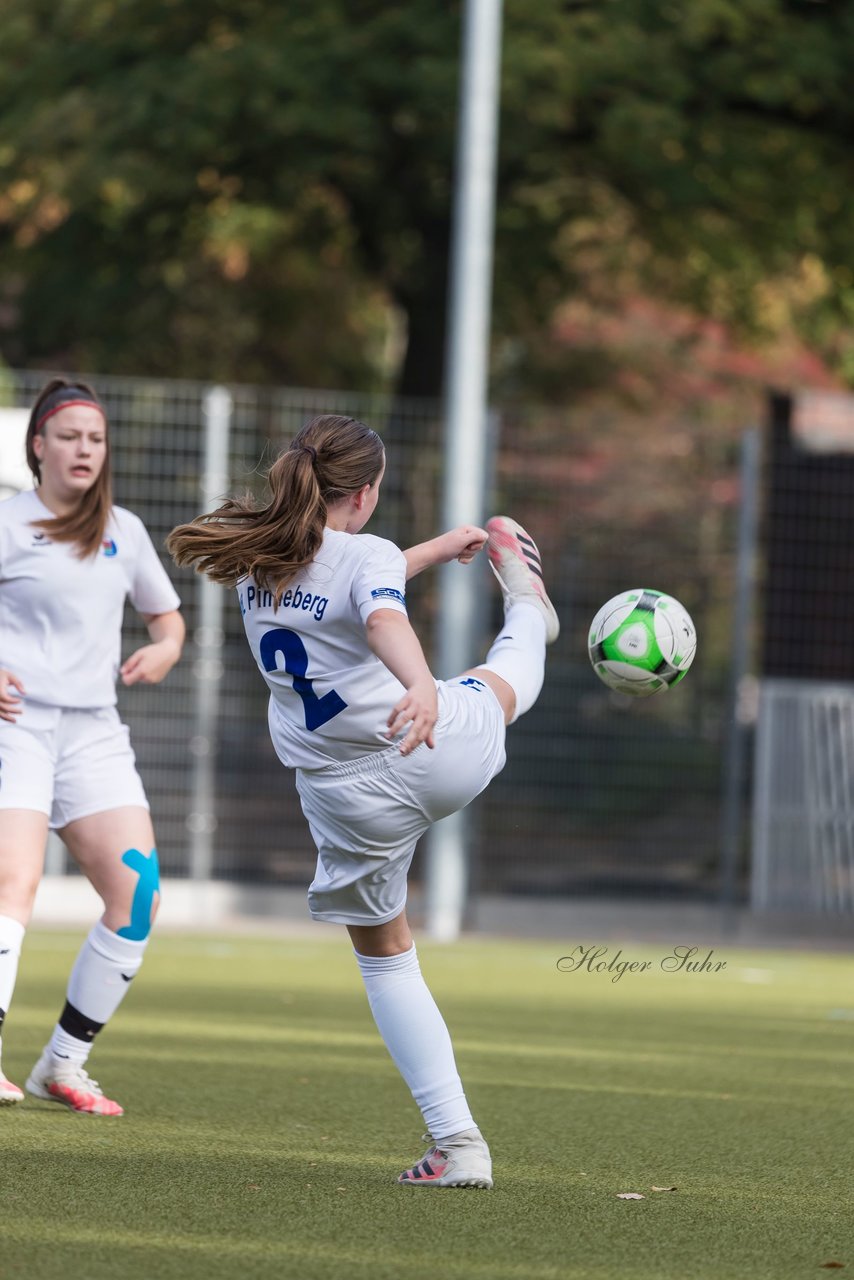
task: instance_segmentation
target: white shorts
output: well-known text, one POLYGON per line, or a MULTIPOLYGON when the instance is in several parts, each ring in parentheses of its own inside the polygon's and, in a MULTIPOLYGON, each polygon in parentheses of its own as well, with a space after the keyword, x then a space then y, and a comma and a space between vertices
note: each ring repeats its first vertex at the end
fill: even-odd
POLYGON ((0 719, 0 809, 30 809, 49 815, 50 827, 60 829, 77 818, 127 805, 149 807, 137 769, 127 727, 120 720, 116 708, 68 709, 27 702, 15 724, 0 719))
POLYGON ((460 679, 438 683, 439 714, 433 750, 423 744, 405 758, 396 745, 354 760, 314 770, 296 770, 297 790, 318 851, 316 874, 307 894, 312 918, 332 923, 376 926, 397 917, 405 906, 407 875, 418 839, 436 821, 463 808, 484 789, 505 764, 505 726, 502 708, 491 689, 480 680, 462 684, 460 679))

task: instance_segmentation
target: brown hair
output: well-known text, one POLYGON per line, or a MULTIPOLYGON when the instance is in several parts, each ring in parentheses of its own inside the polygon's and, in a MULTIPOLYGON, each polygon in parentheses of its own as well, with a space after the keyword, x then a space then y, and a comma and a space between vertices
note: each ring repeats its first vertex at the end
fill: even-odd
POLYGON ((100 410, 104 418, 106 452, 103 466, 97 480, 81 497, 76 509, 69 514, 33 521, 34 526, 44 530, 54 542, 72 542, 77 544, 76 552, 81 559, 96 554, 101 546, 112 507, 112 489, 110 455, 110 442, 106 414, 95 392, 88 384, 58 377, 51 380, 41 391, 32 409, 26 435, 26 455, 29 468, 37 482, 41 484, 41 464, 34 451, 33 442, 36 436, 45 429, 50 418, 72 403, 91 404, 100 410))
POLYGON ((321 545, 329 506, 377 480, 383 466, 384 450, 379 435, 357 419, 322 414, 305 423, 287 450, 280 454, 267 475, 273 500, 259 509, 250 496, 226 500, 218 509, 175 528, 165 542, 177 565, 195 565, 197 571, 224 585, 231 586, 250 574, 261 588, 273 592, 277 605, 288 583, 313 560, 321 545))

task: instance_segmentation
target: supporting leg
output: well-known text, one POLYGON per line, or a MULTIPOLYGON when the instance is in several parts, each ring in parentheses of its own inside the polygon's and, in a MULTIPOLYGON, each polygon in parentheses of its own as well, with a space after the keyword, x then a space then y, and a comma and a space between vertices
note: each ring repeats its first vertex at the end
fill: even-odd
POLYGON ((423 1181, 424 1185, 492 1185, 488 1148, 474 1123, 460 1079, 447 1026, 423 978, 406 918, 403 914, 387 924, 374 927, 348 927, 377 1028, 423 1116, 428 1132, 434 1143, 433 1174, 411 1179, 414 1169, 401 1176, 401 1181, 423 1181), (453 1150, 462 1151, 462 1163, 453 1164, 453 1150))
MULTIPOLYGON (((12 1001, 23 939, 31 914, 37 888, 42 871, 48 827, 48 816, 37 811, 23 810, 1 810, 0 815, 0 1033, 12 1001)), ((0 1105, 13 1104, 23 1100, 24 1095, 21 1089, 6 1078, 0 1069, 0 1105)))
POLYGON ((104 916, 91 930, 76 959, 69 980, 65 1005, 50 1039, 25 1086, 33 1095, 60 1102, 74 1110, 103 1115, 122 1115, 119 1104, 106 1097, 84 1068, 95 1038, 119 1007, 142 963, 159 897, 159 879, 156 848, 148 810, 129 807, 92 815, 69 824, 62 833, 70 851, 105 902, 104 916))

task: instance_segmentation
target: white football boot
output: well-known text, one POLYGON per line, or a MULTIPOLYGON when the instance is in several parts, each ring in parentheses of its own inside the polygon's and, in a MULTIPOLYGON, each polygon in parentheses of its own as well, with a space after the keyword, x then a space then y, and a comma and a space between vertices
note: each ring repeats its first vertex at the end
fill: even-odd
POLYGON ((529 603, 535 606, 542 615, 546 624, 546 644, 552 644, 559 636, 560 625, 557 615, 545 589, 539 551, 535 542, 522 526, 507 516, 496 516, 487 521, 486 528, 489 534, 487 553, 490 565, 501 587, 505 611, 514 603, 529 603))
POLYGON ((56 1058, 43 1052, 25 1084, 26 1091, 34 1097, 59 1103, 78 1113, 117 1117, 123 1115, 123 1108, 116 1102, 105 1097, 98 1083, 90 1077, 82 1065, 56 1058))
POLYGON ((0 1106, 7 1105, 14 1105, 24 1100, 24 1093, 19 1087, 7 1079, 0 1069, 0 1106))
POLYGON ((422 1141, 433 1143, 419 1162, 399 1175, 398 1184, 412 1186, 455 1187, 472 1187, 488 1189, 493 1187, 492 1166, 489 1148, 478 1129, 474 1128, 434 1142, 429 1134, 424 1134, 422 1141))

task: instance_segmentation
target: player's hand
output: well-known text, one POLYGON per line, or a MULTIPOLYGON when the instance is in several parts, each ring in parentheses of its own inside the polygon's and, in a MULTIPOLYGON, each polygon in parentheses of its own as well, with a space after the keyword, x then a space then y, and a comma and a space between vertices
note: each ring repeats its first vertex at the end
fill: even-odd
POLYGON ((131 655, 119 669, 124 686, 131 686, 138 683, 155 684, 162 681, 180 657, 180 646, 171 638, 166 638, 160 641, 143 646, 131 655))
POLYGON ((488 532, 476 526, 462 525, 436 538, 438 546, 438 563, 444 563, 456 560, 465 565, 470 563, 488 541, 488 532))
POLYGON ((14 724, 17 717, 23 709, 19 696, 25 694, 25 690, 21 681, 12 672, 0 668, 0 718, 14 724), (12 691, 17 689, 17 693, 12 691))
POLYGON ((387 737, 392 740, 409 724, 410 728, 400 747, 401 754, 405 756, 409 754, 423 742, 431 749, 435 746, 433 732, 438 715, 438 702, 435 681, 430 677, 415 683, 404 694, 389 716, 387 737))

